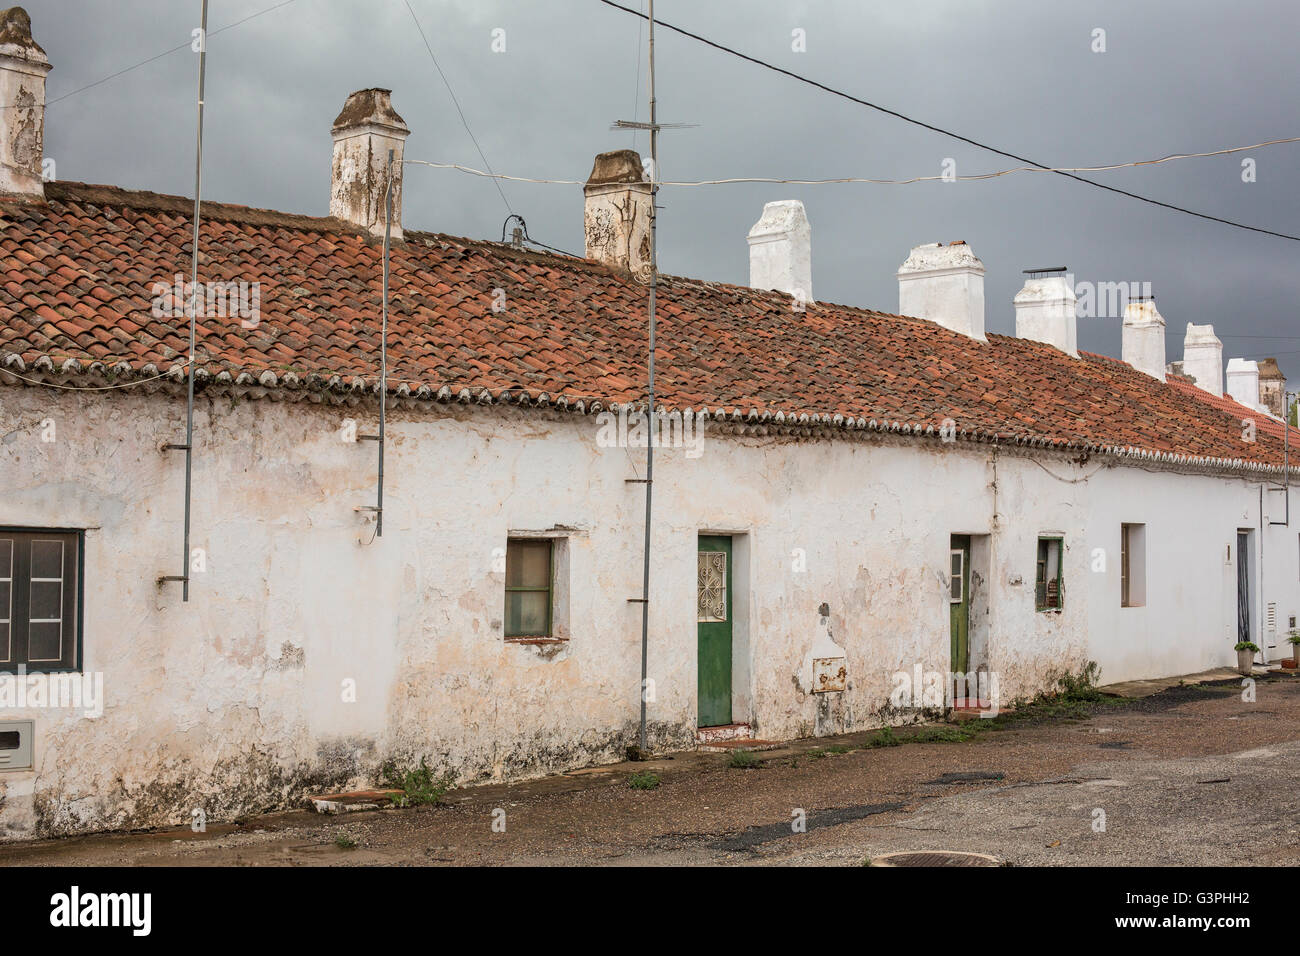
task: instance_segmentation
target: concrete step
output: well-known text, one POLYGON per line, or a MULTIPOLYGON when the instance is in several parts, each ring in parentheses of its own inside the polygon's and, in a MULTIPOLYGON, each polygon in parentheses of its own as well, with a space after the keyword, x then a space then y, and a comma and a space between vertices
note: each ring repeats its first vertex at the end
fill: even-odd
POLYGON ((379 789, 310 796, 307 799, 312 808, 319 813, 333 814, 378 809, 391 805, 404 795, 404 791, 392 789, 379 789))
POLYGON ((752 738, 731 739, 699 743, 696 750, 700 752, 722 753, 740 750, 760 751, 777 749, 782 746, 782 742, 764 740, 752 738))
POLYGON ((749 723, 735 723, 731 724, 711 727, 701 727, 697 729, 697 742, 702 743, 747 738, 752 737, 752 731, 749 723))

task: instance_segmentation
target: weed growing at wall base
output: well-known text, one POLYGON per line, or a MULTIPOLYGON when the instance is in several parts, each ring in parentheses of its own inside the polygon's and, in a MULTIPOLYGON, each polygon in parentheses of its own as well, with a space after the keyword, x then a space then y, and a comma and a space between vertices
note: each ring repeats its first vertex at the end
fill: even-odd
POLYGON ((437 805, 454 786, 454 776, 449 773, 436 777, 422 757, 418 766, 404 770, 399 769, 393 761, 386 762, 381 769, 381 782, 386 787, 403 791, 403 795, 393 801, 398 806, 437 805))

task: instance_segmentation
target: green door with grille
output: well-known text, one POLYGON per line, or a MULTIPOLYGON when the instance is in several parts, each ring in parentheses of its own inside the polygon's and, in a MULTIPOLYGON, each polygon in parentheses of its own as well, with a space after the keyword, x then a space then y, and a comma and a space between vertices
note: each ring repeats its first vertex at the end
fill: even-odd
POLYGON ((698 725, 702 727, 720 726, 732 723, 731 697, 732 689, 732 538, 724 536, 702 536, 698 537, 697 572, 698 725))
POLYGON ((951 656, 951 668, 954 673, 966 674, 969 668, 970 550, 970 537, 966 535, 952 535, 950 546, 950 570, 949 585, 951 656))

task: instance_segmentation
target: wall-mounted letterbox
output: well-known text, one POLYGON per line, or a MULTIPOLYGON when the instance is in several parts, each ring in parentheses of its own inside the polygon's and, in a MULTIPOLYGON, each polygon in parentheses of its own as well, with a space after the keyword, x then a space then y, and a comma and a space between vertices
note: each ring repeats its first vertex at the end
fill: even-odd
POLYGON ((7 720, 0 722, 0 771, 19 770, 29 770, 33 768, 33 754, 34 720, 7 720))

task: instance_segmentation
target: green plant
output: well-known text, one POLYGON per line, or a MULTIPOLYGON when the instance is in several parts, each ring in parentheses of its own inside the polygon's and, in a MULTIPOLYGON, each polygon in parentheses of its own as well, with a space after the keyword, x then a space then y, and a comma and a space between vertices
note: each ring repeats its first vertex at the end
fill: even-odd
POLYGON ((418 767, 400 771, 393 761, 386 762, 381 769, 381 781, 386 788, 404 791, 402 796, 393 801, 399 806, 437 805, 454 786, 454 775, 450 773, 435 777, 422 756, 418 767))
POLYGON ((1253 653, 1259 651, 1259 647, 1254 643, 1250 641, 1240 641, 1234 645, 1234 650, 1239 651, 1249 651, 1253 653))
POLYGON ((641 790, 652 790, 657 788, 660 783, 660 778, 652 772, 646 771, 632 775, 629 779, 628 784, 630 788, 641 790))
POLYGON ((886 726, 879 731, 867 742, 866 746, 871 748, 890 747, 899 746, 902 742, 894 733, 892 727, 886 726))
POLYGON ((751 751, 743 748, 732 751, 729 758, 728 767, 736 769, 754 769, 761 766, 761 760, 751 751))
POLYGON ((1292 629, 1288 634, 1287 640, 1295 647, 1296 645, 1300 645, 1300 630, 1292 629))
POLYGON ((1077 674, 1065 673, 1058 678, 1057 683, 1061 697, 1067 701, 1076 702, 1096 701, 1103 696, 1097 688, 1101 667, 1094 661, 1088 661, 1077 674))
POLYGON ((915 742, 963 742, 975 737, 975 731, 956 727, 926 727, 919 730, 911 739, 915 742))
POLYGON ((346 833, 340 831, 335 838, 335 845, 341 849, 348 850, 357 848, 357 841, 346 833))

